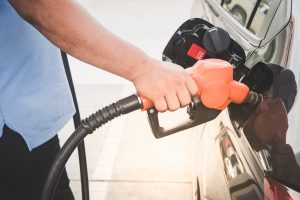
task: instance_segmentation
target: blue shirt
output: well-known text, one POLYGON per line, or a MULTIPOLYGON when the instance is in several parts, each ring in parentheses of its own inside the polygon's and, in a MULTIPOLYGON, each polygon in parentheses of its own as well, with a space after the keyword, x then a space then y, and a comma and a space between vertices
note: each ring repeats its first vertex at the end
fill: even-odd
POLYGON ((75 110, 62 62, 60 50, 51 43, 35 29, 21 18, 6 0, 0 0, 0 137, 2 136, 3 126, 5 124, 13 130, 21 134, 28 146, 30 150, 42 144, 56 135, 59 130, 67 123, 75 112, 75 110))

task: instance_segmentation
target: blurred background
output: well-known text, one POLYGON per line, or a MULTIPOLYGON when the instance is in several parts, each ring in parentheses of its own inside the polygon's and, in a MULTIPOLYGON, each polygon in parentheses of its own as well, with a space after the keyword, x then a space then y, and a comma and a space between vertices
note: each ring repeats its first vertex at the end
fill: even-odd
MULTIPOLYGON (((173 200, 192 199, 192 174, 191 135, 184 132, 173 136, 158 140, 154 138, 149 127, 146 113, 137 111, 131 114, 117 119, 98 130, 94 134, 87 137, 86 142, 91 199, 107 199, 111 200, 126 199, 141 199, 145 200, 156 199, 173 200)), ((101 23, 108 29, 115 34, 140 48, 154 58, 161 59, 161 54, 168 41, 180 24, 189 18, 192 2, 191 0, 162 0, 158 1, 148 0, 112 0, 108 1, 100 0, 80 0, 79 3, 84 7, 101 23)), ((133 85, 129 82, 121 78, 86 64, 69 56, 70 63, 82 118, 86 117, 100 108, 135 92, 133 85)), ((77 152, 75 152, 67 164, 67 169, 71 182, 71 186, 77 200, 81 199, 80 179, 77 152)), ((74 129, 72 120, 60 133, 61 145, 65 142, 74 129)), ((177 114, 166 116, 167 121, 173 121, 177 114)))
MULTIPOLYGON (((124 1, 120 0, 112 0, 108 1, 100 0, 79 0, 78 2, 84 7, 102 24, 109 30, 120 37, 140 48, 154 58, 161 59, 161 54, 168 41, 178 27, 181 24, 190 17, 190 13, 192 2, 192 0, 162 0, 158 1, 148 0, 128 0, 124 1)), ((128 84, 130 83, 118 77, 87 65, 75 59, 71 59, 71 63, 75 84, 128 84)), ((94 44, 98 46, 102 44, 94 44)))

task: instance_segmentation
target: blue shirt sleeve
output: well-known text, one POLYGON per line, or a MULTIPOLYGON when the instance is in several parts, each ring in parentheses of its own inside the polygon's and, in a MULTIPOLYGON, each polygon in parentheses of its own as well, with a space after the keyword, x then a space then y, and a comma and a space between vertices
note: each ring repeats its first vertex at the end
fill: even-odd
POLYGON ((6 0, 0 0, 0 113, 0 137, 2 133, 2 127, 4 123, 12 129, 22 135, 27 144, 30 149, 35 148, 54 136, 65 124, 71 118, 75 111, 69 87, 64 70, 60 52, 61 51, 57 48, 35 29, 21 18, 6 0))

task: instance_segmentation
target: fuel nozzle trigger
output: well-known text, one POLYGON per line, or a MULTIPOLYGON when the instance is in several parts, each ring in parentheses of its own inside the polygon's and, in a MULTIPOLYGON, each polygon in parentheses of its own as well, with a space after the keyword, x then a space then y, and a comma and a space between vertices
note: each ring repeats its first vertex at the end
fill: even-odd
POLYGON ((189 118, 185 121, 180 124, 169 129, 165 129, 165 128, 161 126, 158 116, 159 112, 154 107, 147 110, 147 113, 150 126, 155 138, 160 138, 188 129, 199 125, 205 123, 214 119, 218 116, 221 111, 219 110, 209 108, 205 107, 197 97, 194 97, 191 104, 188 105, 187 111, 189 118))
POLYGON ((175 63, 185 68, 197 84, 199 92, 198 97, 198 102, 195 98, 188 107, 187 111, 189 115, 189 119, 175 127, 168 129, 162 128, 159 122, 158 113, 151 102, 147 101, 142 101, 144 106, 143 110, 147 110, 149 122, 152 130, 156 138, 160 138, 198 125, 209 121, 217 117, 221 110, 225 109, 229 105, 229 112, 234 108, 240 110, 245 107, 255 108, 263 98, 261 94, 269 88, 273 78, 272 73, 264 63, 258 63, 250 69, 244 65, 246 58, 243 48, 235 41, 230 36, 224 29, 217 27, 202 19, 198 18, 192 18, 183 23, 175 32, 164 49, 163 54, 163 60, 175 63), (210 60, 217 57, 219 59, 210 60))
POLYGON ((143 109, 147 110, 148 118, 153 133, 156 138, 160 138, 207 122, 217 117, 219 113, 227 107, 230 103, 234 103, 238 104, 247 103, 253 104, 256 103, 257 95, 255 92, 250 92, 248 87, 244 84, 238 82, 233 79, 233 66, 226 61, 218 59, 207 59, 198 61, 193 67, 186 69, 189 74, 198 86, 198 93, 196 97, 194 97, 192 102, 188 107, 187 111, 189 115, 189 119, 169 129, 162 127, 159 121, 158 112, 149 102, 142 98, 143 105, 144 105, 143 109))

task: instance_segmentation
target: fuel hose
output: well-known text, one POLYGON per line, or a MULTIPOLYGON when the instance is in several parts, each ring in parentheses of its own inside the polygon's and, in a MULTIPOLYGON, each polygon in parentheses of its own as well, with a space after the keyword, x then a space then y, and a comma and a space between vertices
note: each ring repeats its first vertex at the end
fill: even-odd
MULTIPOLYGON (((52 200, 58 181, 66 163, 75 149, 83 140, 87 135, 92 133, 98 128, 112 120, 118 117, 143 108, 143 104, 139 96, 135 95, 131 95, 116 102, 99 110, 85 119, 81 121, 81 124, 72 134, 62 147, 52 165, 45 183, 41 198, 41 200, 52 200)), ((254 92, 249 92, 246 99, 245 98, 245 103, 256 104, 261 101, 262 96, 254 92)))
MULTIPOLYGON (((233 79, 233 67, 226 61, 214 59, 208 59, 197 62, 192 68, 187 69, 189 74, 194 80, 198 87, 198 96, 205 107, 213 109, 223 110, 231 103, 241 104, 243 103, 258 104, 263 98, 261 94, 258 94, 252 91, 245 85, 234 80, 233 79)), ((153 103, 143 96, 131 95, 103 108, 81 121, 81 123, 65 143, 57 155, 52 165, 45 183, 41 198, 43 200, 52 200, 57 183, 67 161, 76 147, 80 144, 87 135, 93 133, 98 128, 117 117, 140 109, 143 110, 147 110, 153 107, 153 103)), ((182 130, 180 125, 175 128, 173 133, 198 125, 205 122, 202 120, 199 121, 190 119, 184 126, 182 130)), ((198 114, 197 116, 208 114, 204 112, 198 114)), ((153 123, 150 123, 153 131, 153 123)), ((159 126, 157 121, 154 125, 159 126)), ((208 118, 209 121, 213 119, 208 118)))
MULTIPOLYGON (((85 144, 83 140, 78 146, 78 154, 80 171, 81 183, 82 196, 82 200, 89 200, 89 182, 88 177, 87 162, 86 157, 85 144)), ((79 108, 73 81, 69 63, 67 55, 65 52, 61 51, 61 54, 63 63, 65 70, 66 75, 69 85, 70 90, 71 92, 74 105, 76 111, 73 117, 73 120, 75 129, 79 127, 81 124, 81 120, 79 108)))
POLYGON ((142 109, 143 105, 138 96, 136 95, 132 95, 122 99, 114 103, 99 110, 82 121, 80 126, 76 129, 62 147, 55 160, 50 170, 47 178, 45 183, 41 198, 41 200, 52 200, 59 179, 66 163, 75 149, 83 140, 87 135, 92 133, 98 128, 117 117, 124 115, 139 109, 142 109))

